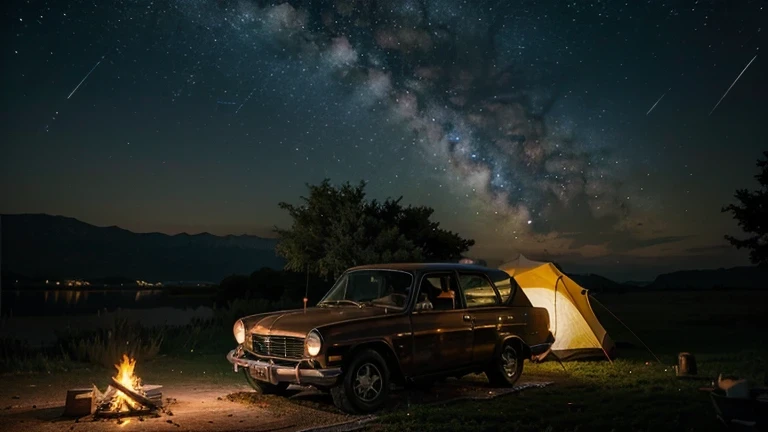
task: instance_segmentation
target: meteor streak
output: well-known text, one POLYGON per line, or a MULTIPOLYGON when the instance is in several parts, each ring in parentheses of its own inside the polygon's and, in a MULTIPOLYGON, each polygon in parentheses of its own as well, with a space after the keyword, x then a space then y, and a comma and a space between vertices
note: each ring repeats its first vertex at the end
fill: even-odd
POLYGON ((720 99, 709 114, 710 115, 713 113, 722 101, 727 95, 731 89, 736 83, 751 64, 756 59, 757 55, 756 54, 745 67, 742 71, 727 90, 720 99))
POLYGON ((653 105, 648 111, 646 114, 647 115, 649 115, 658 104, 663 98, 666 94, 668 92, 665 92, 653 105))
POLYGON ((104 58, 104 56, 102 56, 102 57, 92 68, 79 83, 72 91, 66 99, 70 99, 73 95, 83 83, 90 75, 99 65, 104 58))

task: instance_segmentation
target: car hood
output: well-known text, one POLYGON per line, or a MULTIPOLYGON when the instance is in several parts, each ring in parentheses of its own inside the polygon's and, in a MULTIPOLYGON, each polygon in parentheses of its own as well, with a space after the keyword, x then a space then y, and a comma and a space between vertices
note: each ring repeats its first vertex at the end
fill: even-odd
POLYGON ((401 310, 381 307, 367 307, 359 308, 352 306, 343 306, 339 307, 331 306, 329 307, 313 307, 306 310, 302 309, 283 311, 266 315, 258 315, 244 319, 246 327, 251 333, 299 337, 305 337, 308 332, 315 328, 326 325, 351 320, 375 317, 399 312, 401 310))

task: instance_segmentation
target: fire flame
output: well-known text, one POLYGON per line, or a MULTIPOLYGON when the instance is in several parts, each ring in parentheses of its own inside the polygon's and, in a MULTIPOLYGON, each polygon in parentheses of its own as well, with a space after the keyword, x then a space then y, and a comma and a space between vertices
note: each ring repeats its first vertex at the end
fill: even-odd
MULTIPOLYGON (((114 378, 121 384, 126 387, 135 391, 140 392, 140 379, 134 375, 134 370, 136 363, 136 359, 130 359, 127 355, 123 354, 122 361, 120 364, 115 365, 118 372, 114 378)), ((134 401, 122 392, 118 390, 112 403, 112 409, 118 411, 127 411, 131 408, 139 408, 140 406, 134 401)))

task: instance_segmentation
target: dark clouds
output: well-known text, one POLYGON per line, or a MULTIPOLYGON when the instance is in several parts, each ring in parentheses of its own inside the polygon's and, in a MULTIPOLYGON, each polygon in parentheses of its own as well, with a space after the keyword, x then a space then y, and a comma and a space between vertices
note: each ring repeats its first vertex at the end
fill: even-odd
POLYGON ((724 244, 718 244, 699 247, 687 248, 684 252, 696 255, 705 254, 721 253, 729 250, 733 247, 729 244, 722 243, 724 244))
POLYGON ((643 238, 639 238, 627 231, 608 230, 610 231, 597 232, 593 231, 570 234, 570 233, 561 234, 559 237, 572 240, 569 249, 578 249, 584 246, 593 245, 603 245, 609 253, 618 253, 631 252, 638 249, 654 246, 680 242, 684 240, 692 238, 692 236, 664 236, 643 238))

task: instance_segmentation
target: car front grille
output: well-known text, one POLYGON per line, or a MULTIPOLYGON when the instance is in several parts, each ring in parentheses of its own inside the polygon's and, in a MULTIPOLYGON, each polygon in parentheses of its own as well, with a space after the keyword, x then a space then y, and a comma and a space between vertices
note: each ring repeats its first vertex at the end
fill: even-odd
POLYGON ((252 342, 253 352, 260 355, 290 359, 300 359, 304 357, 304 339, 299 337, 271 336, 252 334, 252 342))

